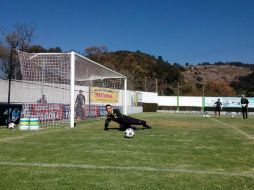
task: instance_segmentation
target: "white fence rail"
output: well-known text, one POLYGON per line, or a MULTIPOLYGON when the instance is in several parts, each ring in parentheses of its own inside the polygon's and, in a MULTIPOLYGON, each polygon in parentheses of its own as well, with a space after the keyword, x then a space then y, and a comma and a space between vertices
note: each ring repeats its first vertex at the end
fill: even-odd
MULTIPOLYGON (((138 103, 158 103, 159 106, 186 107, 213 107, 214 103, 219 99, 220 99, 222 103, 224 108, 228 107, 229 108, 234 108, 241 107, 240 101, 241 97, 212 97, 190 96, 160 96, 156 93, 137 91, 131 91, 127 90, 127 110, 130 110, 126 113, 142 112, 142 109, 138 108, 138 103), (130 109, 133 108, 133 110, 130 109)), ((27 101, 21 94, 25 92, 24 85, 19 81, 12 81, 11 88, 11 103, 22 103, 27 101)), ((4 80, 0 79, 0 103, 6 103, 8 99, 8 80, 4 80)), ((254 108, 254 97, 248 97, 249 103, 249 108, 254 108)), ((123 101, 123 93, 120 89, 119 96, 119 102, 123 101)), ((32 95, 37 93, 32 93, 29 101, 38 99, 38 97, 32 97, 32 95)), ((60 100, 55 100, 53 96, 52 99, 48 99, 48 102, 55 102, 60 100)), ((62 93, 60 85, 57 93, 62 93)), ((77 86, 76 91, 76 95, 79 89, 77 86)), ((45 87, 45 93, 47 93, 47 87, 45 87)), ((31 84, 27 83, 27 85, 34 85, 36 84, 31 84)), ((32 89, 36 90, 36 86, 32 89)), ((88 95, 86 95, 87 101, 88 99, 88 95)), ((88 90, 83 89, 86 91, 88 90)), ((59 96, 54 96, 57 97, 59 96)), ((66 102, 61 102, 64 103, 66 102)))

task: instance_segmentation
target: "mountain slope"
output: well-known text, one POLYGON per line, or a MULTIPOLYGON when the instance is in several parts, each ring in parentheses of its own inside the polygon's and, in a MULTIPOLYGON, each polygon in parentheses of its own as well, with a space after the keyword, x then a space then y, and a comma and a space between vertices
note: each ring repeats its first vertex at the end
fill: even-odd
POLYGON ((238 90, 239 79, 243 80, 243 77, 249 76, 253 71, 254 65, 249 65, 241 63, 226 63, 204 64, 193 66, 184 67, 177 64, 171 64, 165 61, 161 57, 155 58, 154 56, 138 51, 134 52, 126 51, 118 51, 114 52, 100 52, 95 54, 91 54, 87 57, 128 77, 128 90, 137 90, 155 92, 157 91, 160 95, 195 95, 202 96, 203 94, 207 96, 233 96, 246 91, 245 89, 238 90))
POLYGON ((182 67, 176 65, 172 65, 162 60, 162 58, 157 59, 153 56, 144 53, 139 51, 135 52, 125 51, 118 51, 116 52, 112 52, 106 53, 108 52, 94 54, 89 56, 89 58, 128 77, 128 89, 133 90, 142 90, 155 92, 157 88, 157 91, 161 94, 172 94, 172 89, 170 88, 170 84, 180 81, 182 76, 180 72, 182 67))
POLYGON ((184 84, 188 86, 187 90, 185 90, 185 95, 197 95, 218 96, 233 96, 245 93, 243 88, 240 91, 237 85, 239 81, 239 78, 250 75, 253 71, 253 68, 248 67, 245 65, 240 65, 224 64, 220 65, 214 64, 210 65, 200 65, 188 67, 182 74, 184 79, 184 84))

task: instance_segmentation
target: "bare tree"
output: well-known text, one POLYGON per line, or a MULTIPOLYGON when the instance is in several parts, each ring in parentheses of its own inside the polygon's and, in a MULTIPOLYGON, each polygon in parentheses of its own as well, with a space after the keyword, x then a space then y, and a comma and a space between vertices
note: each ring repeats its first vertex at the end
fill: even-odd
POLYGON ((17 23, 19 24, 14 25, 14 30, 5 36, 5 39, 7 43, 11 48, 15 48, 24 51, 22 50, 26 50, 29 46, 32 40, 35 30, 35 25, 27 24, 21 24, 17 23))
POLYGON ((6 53, 3 54, 5 55, 0 54, 0 59, 2 64, 0 65, 2 72, 12 78, 19 79, 21 78, 20 64, 18 62, 17 58, 18 57, 13 54, 13 49, 18 49, 23 51, 28 49, 34 35, 35 29, 35 25, 31 24, 21 24, 19 23, 14 25, 14 30, 6 34, 3 34, 3 36, 5 44, 2 49, 7 49, 9 53, 8 53, 6 57, 6 53), (12 64, 8 64, 8 67, 6 67, 6 63, 7 63, 11 62, 9 61, 12 60, 12 64), (11 68, 13 74, 8 74, 11 68))
POLYGON ((7 78, 9 71, 9 50, 5 47, 2 45, 0 45, 0 78, 7 78))

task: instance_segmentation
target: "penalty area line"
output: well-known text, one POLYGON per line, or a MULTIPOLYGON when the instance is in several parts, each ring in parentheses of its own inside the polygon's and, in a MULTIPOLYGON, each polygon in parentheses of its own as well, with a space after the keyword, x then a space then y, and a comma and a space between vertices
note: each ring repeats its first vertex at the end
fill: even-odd
MULTIPOLYGON (((41 130, 37 131, 35 131, 32 133, 26 134, 19 136, 13 137, 9 137, 0 139, 0 142, 9 142, 13 140, 23 139, 24 138, 36 135, 40 135, 48 133, 53 133, 58 132, 63 130, 63 128, 61 129, 58 128, 53 130, 47 130, 46 132, 46 129, 41 130)), ((69 128, 64 128, 65 130, 69 128)))
POLYGON ((218 123, 226 127, 229 127, 233 129, 244 136, 251 140, 254 140, 254 136, 250 135, 247 133, 243 131, 235 126, 231 124, 227 124, 223 122, 213 118, 209 118, 209 119, 218 123))
POLYGON ((227 172, 212 170, 199 170, 193 169, 173 168, 166 168, 146 167, 138 167, 118 166, 96 165, 76 164, 68 164, 48 163, 33 163, 13 162, 6 162, 2 161, 1 160, 0 165, 4 166, 25 167, 32 167, 53 168, 58 168, 77 169, 81 169, 102 170, 110 170, 131 171, 136 171, 153 172, 157 172, 183 174, 188 174, 209 175, 223 176, 228 177, 226 176, 234 177, 247 177, 254 178, 254 173, 244 172, 227 172))

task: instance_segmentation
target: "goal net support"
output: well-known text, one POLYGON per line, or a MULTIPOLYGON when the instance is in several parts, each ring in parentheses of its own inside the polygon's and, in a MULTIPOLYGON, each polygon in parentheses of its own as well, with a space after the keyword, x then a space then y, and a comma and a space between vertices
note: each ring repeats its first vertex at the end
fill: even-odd
POLYGON ((22 100, 22 117, 33 118, 39 118, 41 125, 46 127, 67 126, 74 127, 75 122, 101 117, 105 115, 105 105, 108 104, 119 108, 122 112, 126 114, 126 102, 127 78, 123 75, 74 52, 66 53, 28 53, 20 51, 17 51, 21 67, 22 81, 22 85, 19 92, 22 100))

